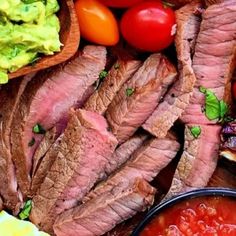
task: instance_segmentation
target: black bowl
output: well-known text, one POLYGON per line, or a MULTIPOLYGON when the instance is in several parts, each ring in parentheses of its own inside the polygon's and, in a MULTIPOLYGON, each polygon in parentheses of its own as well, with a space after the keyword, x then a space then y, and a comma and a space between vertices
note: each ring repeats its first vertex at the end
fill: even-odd
POLYGON ((231 197, 236 198, 236 189, 216 188, 206 188, 202 189, 199 189, 195 190, 179 195, 168 200, 154 207, 149 211, 141 222, 135 229, 131 235, 132 236, 139 236, 143 229, 148 225, 150 221, 164 210, 176 204, 177 203, 194 198, 198 197, 209 196, 216 196, 231 197))

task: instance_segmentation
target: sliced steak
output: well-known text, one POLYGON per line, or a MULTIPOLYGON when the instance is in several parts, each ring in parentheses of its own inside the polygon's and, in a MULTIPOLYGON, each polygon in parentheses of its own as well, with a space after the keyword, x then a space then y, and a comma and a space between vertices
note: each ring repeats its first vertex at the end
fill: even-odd
POLYGON ((104 114, 113 99, 124 83, 133 76, 133 75, 137 70, 141 64, 141 62, 136 60, 122 60, 120 59, 113 65, 107 76, 104 81, 99 87, 97 91, 95 91, 88 101, 87 101, 85 105, 85 109, 88 110, 97 112, 100 114, 104 114))
POLYGON ((53 128, 47 131, 37 149, 34 154, 33 162, 32 179, 35 174, 36 170, 37 170, 41 160, 46 154, 53 144, 58 137, 56 136, 58 135, 56 127, 53 127, 53 128))
POLYGON ((205 96, 199 91, 199 87, 202 86, 214 92, 219 100, 223 100, 228 103, 231 101, 231 80, 234 68, 234 58, 236 54, 236 9, 235 0, 225 0, 224 3, 217 4, 209 6, 203 14, 203 20, 201 26, 200 32, 198 36, 193 61, 193 68, 197 79, 195 85, 193 95, 190 103, 183 115, 182 120, 186 123, 209 124, 218 122, 215 120, 209 121, 202 111, 205 102, 205 96))
POLYGON ((0 154, 0 195, 2 196, 4 205, 12 210, 16 213, 22 203, 22 195, 18 187, 15 170, 14 164, 12 160, 11 149, 11 142, 10 137, 12 130, 12 124, 14 119, 14 115, 17 111, 19 105, 19 101, 22 94, 28 82, 31 78, 31 74, 22 79, 20 78, 16 80, 10 82, 6 85, 1 87, 0 92, 0 154))
POLYGON ((168 136, 162 139, 152 138, 151 140, 147 140, 140 148, 136 150, 129 161, 117 172, 112 176, 109 177, 106 181, 101 183, 82 200, 87 201, 91 199, 104 194, 109 191, 116 186, 122 188, 129 185, 130 183, 134 182, 135 178, 142 178, 148 182, 152 181, 155 176, 175 157, 179 149, 180 146, 173 135, 168 134, 168 136))
MULTIPOLYGON (((51 129, 47 131, 37 149, 35 152, 33 159, 33 168, 32 175, 31 188, 30 195, 33 196, 36 192, 38 188, 43 181, 47 173, 47 172, 51 167, 54 161, 55 154, 55 150, 57 150, 57 146, 60 145, 61 139, 68 122, 68 116, 66 116, 61 120, 51 129), (52 153, 49 151, 51 149, 52 153)), ((88 96, 87 92, 85 92, 85 96, 88 96)), ((78 105, 77 107, 79 108, 80 104, 76 104, 78 105)))
POLYGON ((177 31, 175 42, 177 51, 178 63, 180 74, 178 79, 172 87, 165 96, 163 102, 161 102, 153 113, 145 123, 144 122, 143 128, 148 131, 152 134, 157 137, 165 137, 167 133, 174 123, 182 114, 189 103, 190 99, 196 79, 195 75, 192 68, 192 56, 194 52, 194 48, 196 39, 200 28, 200 23, 201 21, 199 16, 195 14, 196 10, 201 6, 197 3, 191 3, 193 4, 188 4, 176 11, 177 31))
MULTIPOLYGON (((45 148, 47 149, 43 156, 37 156, 40 158, 35 166, 33 175, 32 176, 31 186, 30 190, 30 194, 29 194, 31 197, 35 195, 40 186, 43 182, 47 174, 47 173, 51 168, 57 156, 60 149, 61 141, 64 135, 65 134, 61 134, 61 136, 51 145, 49 149, 46 148, 48 148, 47 144, 45 148)), ((54 131, 52 129, 50 133, 54 131)), ((43 140, 41 144, 45 142, 43 140)), ((42 148, 44 148, 40 146, 42 145, 39 146, 42 148)))
POLYGON ((123 189, 114 187, 111 191, 92 200, 80 206, 76 207, 61 214, 57 219, 54 225, 54 231, 57 236, 93 236, 102 235, 110 230, 123 221, 134 216, 138 212, 143 211, 153 204, 154 200, 155 193, 155 189, 152 187, 145 181, 141 179, 137 179, 136 181, 123 189))
POLYGON ((166 91, 169 86, 174 80, 177 74, 175 69, 173 65, 165 57, 160 54, 154 54, 149 57, 129 81, 125 83, 116 96, 108 108, 106 115, 107 118, 113 133, 117 138, 120 144, 121 143, 125 142, 128 138, 132 136, 139 126, 143 124, 145 121, 152 113, 158 104, 159 101, 166 91))
POLYGON ((33 199, 33 206, 30 217, 33 223, 38 224, 44 231, 51 232, 53 223, 57 215, 65 210, 75 206, 93 186, 104 171, 107 164, 108 163, 117 144, 117 140, 112 134, 107 131, 107 124, 105 119, 101 116, 99 114, 83 110, 79 110, 73 112, 67 126, 58 148, 58 152, 55 152, 56 157, 53 157, 55 160, 47 174, 37 193, 33 199))
POLYGON ((64 66, 62 65, 53 70, 52 73, 41 75, 45 73, 43 72, 35 78, 28 85, 25 92, 21 98, 19 110, 14 119, 14 121, 12 136, 12 153, 14 160, 17 165, 17 176, 24 193, 28 193, 32 164, 32 157, 41 140, 43 135, 33 133, 32 128, 39 123, 46 131, 51 128, 62 119, 67 119, 68 110, 73 106, 77 106, 84 98, 85 94, 98 77, 100 72, 104 69, 106 58, 106 48, 99 46, 86 46, 78 57, 64 66), (29 145, 33 140, 35 141, 34 145, 29 145))
POLYGON ((191 131, 191 128, 198 125, 186 125, 185 132, 185 138, 184 151, 179 162, 173 179, 172 184, 166 198, 172 197, 172 196, 189 190, 206 186, 214 171, 217 165, 219 144, 220 144, 220 133, 221 127, 216 125, 200 125, 201 133, 198 138, 194 138, 191 131))
POLYGON ((219 3, 224 2, 224 0, 204 0, 204 1, 206 5, 207 6, 208 6, 219 3))
POLYGON ((135 135, 128 140, 117 148, 113 154, 112 159, 111 157, 110 161, 106 167, 106 175, 108 176, 111 174, 129 160, 129 159, 134 152, 143 145, 143 144, 146 139, 147 141, 148 135, 144 134, 138 134, 140 135, 135 135))

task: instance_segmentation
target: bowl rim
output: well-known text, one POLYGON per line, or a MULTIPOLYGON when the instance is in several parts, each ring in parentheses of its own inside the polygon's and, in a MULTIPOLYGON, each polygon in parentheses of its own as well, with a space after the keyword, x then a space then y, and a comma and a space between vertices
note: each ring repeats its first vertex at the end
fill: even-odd
POLYGON ((190 191, 173 197, 155 206, 149 210, 142 220, 136 227, 132 233, 131 236, 138 236, 151 220, 162 211, 174 205, 187 199, 192 199, 197 197, 210 196, 234 197, 236 198, 236 189, 218 187, 220 188, 214 187, 210 187, 206 188, 202 188, 190 191))

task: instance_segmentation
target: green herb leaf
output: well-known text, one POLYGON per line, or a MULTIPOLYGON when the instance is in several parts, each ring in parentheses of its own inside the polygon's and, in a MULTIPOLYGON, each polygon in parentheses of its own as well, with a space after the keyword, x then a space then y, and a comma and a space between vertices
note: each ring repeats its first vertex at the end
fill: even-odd
POLYGON ((127 88, 126 91, 126 95, 129 97, 134 93, 135 89, 131 88, 127 88))
POLYGON ((219 104, 220 106, 220 119, 224 119, 224 118, 228 112, 229 108, 228 110, 228 106, 222 99, 219 104))
POLYGON ((227 114, 228 112, 228 105, 222 100, 220 101, 213 92, 203 87, 200 87, 199 90, 201 92, 204 94, 205 94, 205 107, 204 111, 206 116, 209 120, 214 120, 219 119, 217 120, 222 121, 227 114))
POLYGON ((116 68, 116 70, 120 68, 120 67, 119 63, 115 63, 114 68, 115 70, 116 68))
POLYGON ((104 70, 102 71, 101 71, 99 75, 99 79, 101 80, 105 79, 108 74, 108 72, 104 70))
POLYGON ((191 130, 191 134, 192 134, 194 138, 198 138, 201 133, 201 129, 200 126, 193 126, 192 128, 191 126, 190 132, 191 130))
POLYGON ((107 77, 108 73, 108 72, 104 70, 102 71, 101 71, 99 75, 99 79, 96 81, 95 82, 93 85, 95 88, 95 90, 98 89, 98 88, 104 79, 107 77))
POLYGON ((45 130, 40 124, 36 124, 33 128, 32 131, 37 134, 45 134, 46 131, 45 130))
POLYGON ((32 207, 32 200, 28 200, 28 202, 27 200, 22 210, 19 214, 19 218, 22 220, 27 219, 29 217, 32 207))
POLYGON ((28 144, 29 147, 32 147, 35 143, 35 139, 34 136, 28 144))

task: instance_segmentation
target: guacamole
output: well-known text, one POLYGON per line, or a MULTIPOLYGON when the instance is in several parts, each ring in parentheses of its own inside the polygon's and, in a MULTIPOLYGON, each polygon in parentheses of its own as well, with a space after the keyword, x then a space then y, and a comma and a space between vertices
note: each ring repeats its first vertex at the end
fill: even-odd
POLYGON ((59 52, 61 45, 59 37, 60 26, 59 21, 55 13, 60 9, 57 0, 5 0, 0 2, 0 85, 8 82, 8 72, 13 72, 26 65, 34 62, 39 58, 41 54, 50 55, 54 54, 54 52, 59 52))

